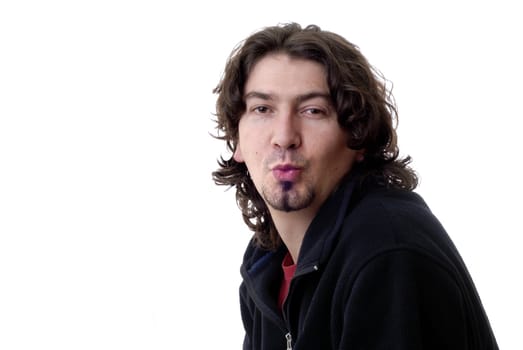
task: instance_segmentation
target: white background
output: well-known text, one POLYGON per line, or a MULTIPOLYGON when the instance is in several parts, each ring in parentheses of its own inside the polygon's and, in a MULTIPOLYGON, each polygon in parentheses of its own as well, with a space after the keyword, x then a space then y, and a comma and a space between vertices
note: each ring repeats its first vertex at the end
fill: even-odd
POLYGON ((341 34, 359 46, 371 63, 393 82, 400 115, 399 137, 402 154, 411 154, 422 180, 419 191, 446 227, 465 260, 476 283, 501 349, 522 349, 521 322, 523 288, 521 281, 521 165, 520 138, 522 89, 521 14, 516 1, 380 1, 221 1, 197 2, 104 0, 100 1, 1 1, 0 9, 0 349, 238 349, 243 335, 238 306, 239 264, 249 236, 234 201, 234 193, 213 185, 210 174, 216 167, 216 158, 226 150, 221 142, 212 139, 215 96, 211 93, 221 76, 226 58, 234 46, 258 28, 294 20, 304 25, 312 23, 341 34))

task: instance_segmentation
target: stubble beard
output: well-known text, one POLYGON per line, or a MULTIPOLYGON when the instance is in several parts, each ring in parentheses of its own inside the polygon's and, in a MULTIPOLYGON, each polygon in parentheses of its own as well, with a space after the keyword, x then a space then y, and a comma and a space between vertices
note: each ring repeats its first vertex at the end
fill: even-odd
POLYGON ((311 186, 305 186, 304 190, 300 191, 293 182, 287 181, 282 181, 277 184, 275 189, 271 190, 265 186, 262 189, 262 196, 267 204, 271 207, 276 210, 287 212, 297 211, 309 207, 313 201, 315 196, 314 191, 311 186))

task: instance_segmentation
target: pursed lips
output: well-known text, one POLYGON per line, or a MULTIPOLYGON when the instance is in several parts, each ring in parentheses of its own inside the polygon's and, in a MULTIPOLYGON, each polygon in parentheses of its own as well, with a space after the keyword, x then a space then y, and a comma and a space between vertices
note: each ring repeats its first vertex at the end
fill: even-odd
POLYGON ((300 175, 302 171, 301 167, 290 164, 282 164, 280 165, 274 166, 272 169, 273 174, 276 179, 280 181, 295 181, 300 175))

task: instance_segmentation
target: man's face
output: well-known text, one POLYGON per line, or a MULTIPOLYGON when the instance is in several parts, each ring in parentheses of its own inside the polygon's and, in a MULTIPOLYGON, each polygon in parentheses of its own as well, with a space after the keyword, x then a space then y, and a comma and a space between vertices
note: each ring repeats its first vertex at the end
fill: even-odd
POLYGON ((347 147, 348 135, 337 123, 337 114, 331 102, 325 71, 322 65, 310 60, 296 59, 284 54, 270 54, 255 64, 246 82, 244 94, 246 109, 240 120, 238 145, 233 157, 237 162, 245 162, 255 186, 270 209, 287 212, 291 211, 306 210, 316 213, 321 205, 351 168, 357 153, 347 147))

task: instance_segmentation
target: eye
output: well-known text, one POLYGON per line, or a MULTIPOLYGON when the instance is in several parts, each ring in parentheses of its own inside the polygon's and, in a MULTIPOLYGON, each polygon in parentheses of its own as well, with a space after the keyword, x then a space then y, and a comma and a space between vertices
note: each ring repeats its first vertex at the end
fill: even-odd
POLYGON ((323 113, 323 111, 317 108, 310 108, 306 110, 307 113, 312 114, 318 114, 323 113))
POLYGON ((256 106, 251 110, 254 112, 262 114, 266 114, 266 113, 270 112, 270 111, 269 107, 262 105, 260 106, 256 106))
POLYGON ((327 111, 321 108, 313 107, 308 107, 310 108, 305 108, 302 113, 308 116, 317 118, 326 116, 328 114, 327 111))

